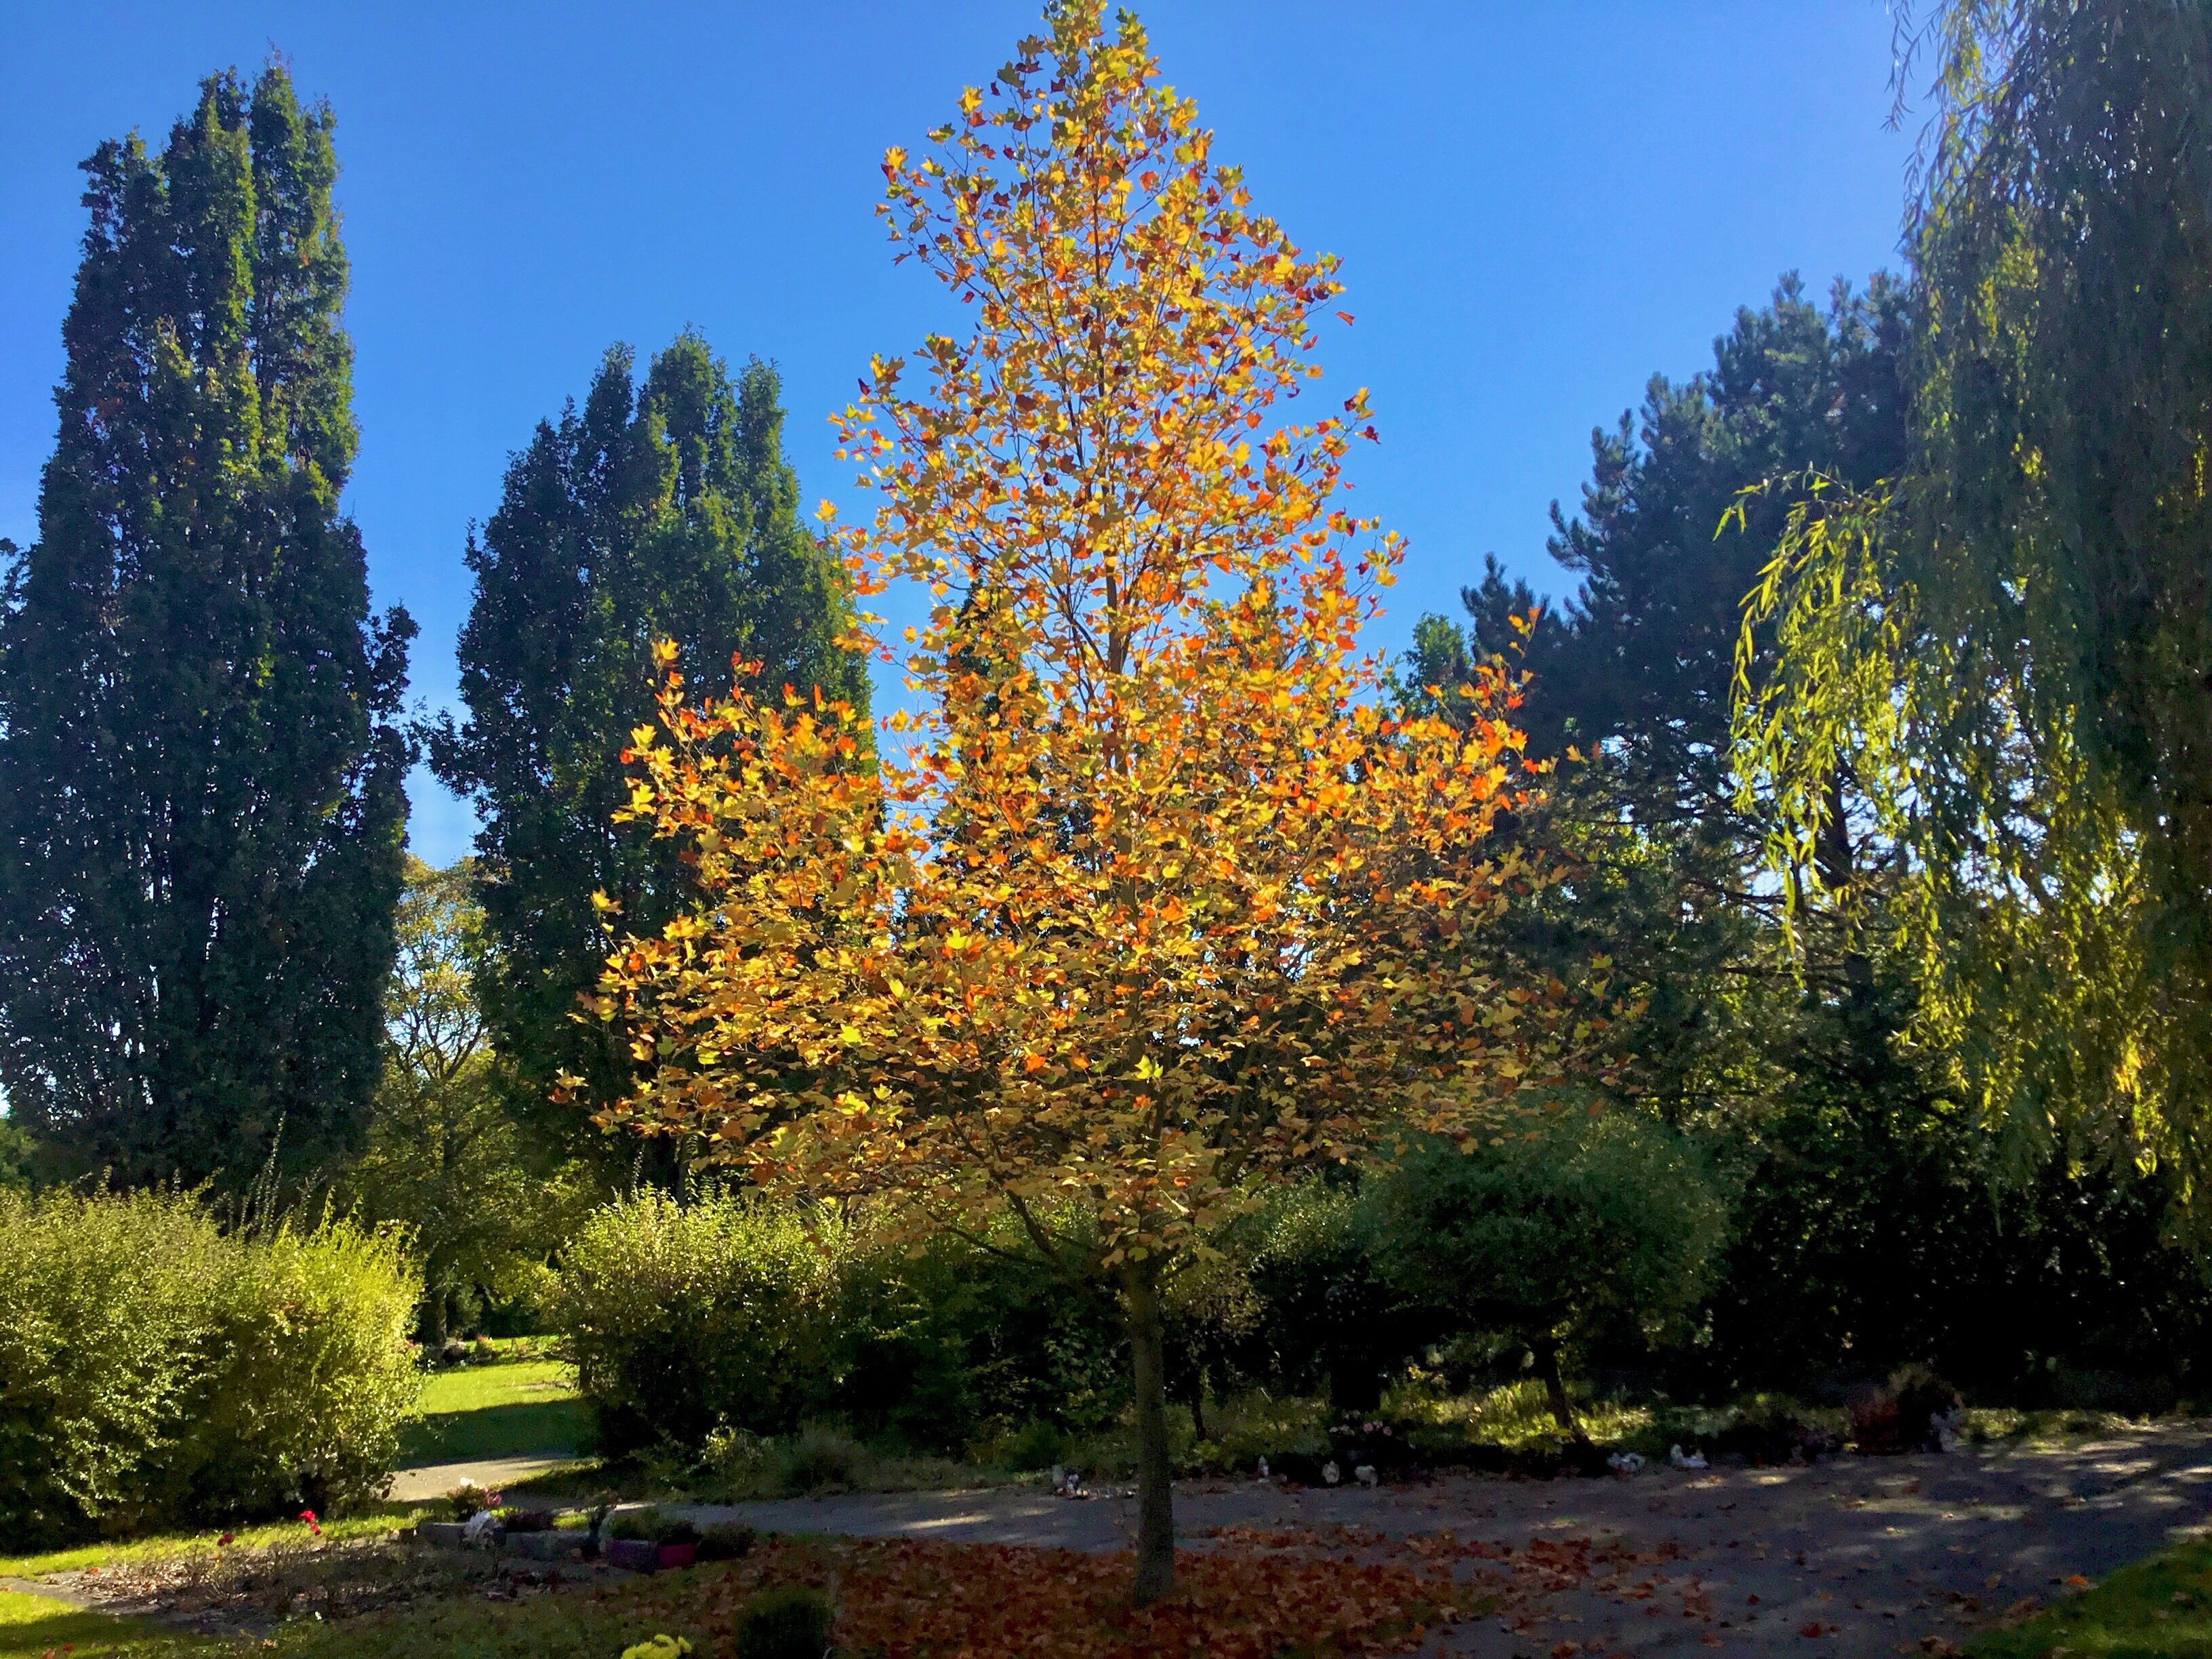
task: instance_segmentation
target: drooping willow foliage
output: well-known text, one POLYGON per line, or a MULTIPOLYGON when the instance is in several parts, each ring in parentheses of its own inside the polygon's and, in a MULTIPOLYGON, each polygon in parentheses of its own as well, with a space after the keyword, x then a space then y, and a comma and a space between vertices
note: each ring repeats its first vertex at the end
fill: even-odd
POLYGON ((1823 840, 1854 829, 1892 846, 1905 871, 1904 945, 1917 957, 1929 1035, 1953 1047, 1985 1109, 2040 1145, 2174 1161, 2191 1176, 2212 1164, 2212 520, 2206 477, 2212 433, 2212 7, 2196 0, 1954 0, 1917 34, 1935 70, 1936 106, 1910 236, 1917 269, 1917 461, 1910 475, 1869 493, 1817 489, 1802 503, 1747 609, 1747 627, 1772 623, 1780 655, 1771 675, 1741 678, 1736 733, 1746 791, 1772 815, 1771 858, 1818 903, 1848 914, 1855 896, 1819 881, 1823 840))

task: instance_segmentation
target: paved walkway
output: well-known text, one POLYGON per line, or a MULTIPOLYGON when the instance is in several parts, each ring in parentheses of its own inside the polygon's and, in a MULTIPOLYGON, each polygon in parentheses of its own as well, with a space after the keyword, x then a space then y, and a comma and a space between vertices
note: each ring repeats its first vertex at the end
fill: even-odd
MULTIPOLYGON (((1450 1533, 1465 1547, 1456 1572, 1504 1596, 1499 1613, 1451 1630, 1435 1651, 1502 1659, 1771 1654, 1784 1645, 1850 1659, 1922 1650, 1923 1638, 1960 1641, 2029 1596, 2046 1601, 2069 1593, 2069 1577, 2094 1578, 2212 1522, 2212 1423, 2186 1423, 2061 1447, 1831 1462, 1810 1469, 1648 1470, 1634 1478, 1539 1482, 1455 1476, 1408 1487, 1289 1492, 1248 1483, 1191 1483, 1177 1488, 1178 1530, 1196 1548, 1243 1531, 1354 1529, 1351 1540, 1450 1533)), ((1033 1488, 942 1494, 860 1495, 684 1509, 696 1519, 740 1519, 766 1530, 1111 1548, 1128 1547, 1136 1506, 1126 1498, 1054 1499, 1033 1488)))
POLYGON ((392 1502, 419 1503, 439 1498, 466 1483, 494 1490, 577 1462, 574 1453, 550 1453, 530 1456, 423 1466, 397 1471, 390 1496, 392 1502))

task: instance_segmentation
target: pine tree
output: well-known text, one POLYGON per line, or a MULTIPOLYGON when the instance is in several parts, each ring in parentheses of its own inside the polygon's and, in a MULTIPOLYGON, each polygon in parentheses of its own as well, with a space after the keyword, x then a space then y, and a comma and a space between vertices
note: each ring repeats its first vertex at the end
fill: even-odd
POLYGON ((799 520, 797 477, 781 453, 780 383, 774 368, 752 361, 734 380, 698 334, 688 331, 653 359, 640 387, 628 347, 609 350, 581 407, 542 425, 508 470, 501 507, 466 555, 477 589, 459 644, 465 722, 449 723, 431 739, 433 768, 483 811, 477 890, 493 945, 477 975, 477 994, 526 1100, 543 1101, 563 1072, 586 1079, 574 1103, 548 1127, 580 1135, 591 1112, 621 1097, 631 1077, 627 1051, 572 1019, 578 995, 594 986, 618 934, 592 895, 610 895, 629 925, 656 928, 690 892, 689 877, 667 843, 611 821, 629 797, 621 757, 636 728, 655 720, 654 640, 674 638, 683 673, 704 695, 730 687, 733 657, 760 664, 753 685, 866 704, 869 686, 860 659, 835 644, 854 619, 843 568, 799 520))
POLYGON ((400 884, 408 746, 396 721, 413 623, 398 609, 371 620, 363 545, 338 503, 357 443, 350 408, 351 348, 338 319, 349 272, 331 195, 337 169, 328 107, 301 108, 284 68, 272 62, 247 90, 234 71, 210 77, 157 158, 136 137, 103 144, 86 164, 90 224, 65 331, 58 443, 41 481, 38 543, 9 563, 0 640, 0 1072, 11 1111, 65 1165, 112 1168, 119 1180, 252 1176, 274 1150, 295 1170, 350 1147, 379 1075, 382 990, 393 961, 392 912, 400 884))

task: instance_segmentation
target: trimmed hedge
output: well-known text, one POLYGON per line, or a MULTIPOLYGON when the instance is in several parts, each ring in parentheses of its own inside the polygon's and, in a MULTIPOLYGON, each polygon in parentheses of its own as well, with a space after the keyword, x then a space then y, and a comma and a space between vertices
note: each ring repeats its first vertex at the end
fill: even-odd
POLYGON ((33 1199, 0 1190, 0 1533, 33 1547, 90 1534, 278 1513, 303 1505, 331 1513, 385 1491, 398 1451, 398 1429, 415 1401, 419 1379, 406 1340, 418 1287, 398 1239, 332 1219, 315 1228, 227 1231, 197 1198, 155 1193, 92 1196, 54 1191, 33 1199))

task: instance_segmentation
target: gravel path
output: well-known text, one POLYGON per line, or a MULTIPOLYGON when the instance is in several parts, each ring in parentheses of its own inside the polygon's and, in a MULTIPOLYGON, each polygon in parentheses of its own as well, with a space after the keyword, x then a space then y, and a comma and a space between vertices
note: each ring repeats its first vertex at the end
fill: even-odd
MULTIPOLYGON (((2094 1578, 2212 1522, 2212 1422, 2189 1422, 2058 1447, 1831 1462, 1810 1469, 1648 1470, 1632 1478, 1541 1482, 1460 1477, 1385 1489, 1285 1492, 1254 1484, 1188 1483, 1176 1492, 1179 1534, 1194 1548, 1249 1530, 1295 1529, 1342 1536, 1349 1547, 1389 1549, 1389 1540, 1449 1532, 1459 1545, 1455 1571, 1503 1597, 1498 1612, 1443 1634, 1433 1651, 1502 1659, 1772 1654, 1778 1647, 1851 1657, 1944 1650, 2031 1597, 2045 1601, 2069 1593, 2069 1577, 2094 1578)), ((687 1508, 696 1519, 736 1519, 775 1531, 1059 1546, 1089 1550, 1127 1548, 1135 1504, 1114 1495, 1073 1502, 1022 1489, 956 1493, 866 1495, 687 1508)))

